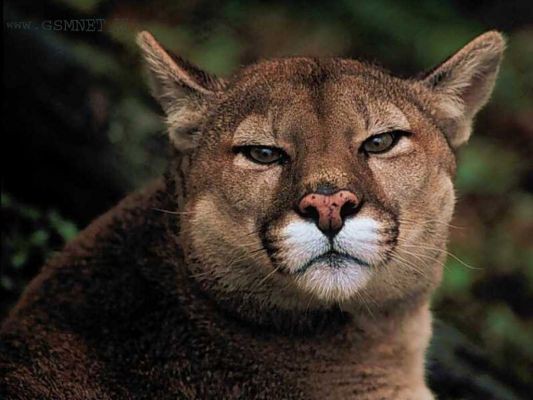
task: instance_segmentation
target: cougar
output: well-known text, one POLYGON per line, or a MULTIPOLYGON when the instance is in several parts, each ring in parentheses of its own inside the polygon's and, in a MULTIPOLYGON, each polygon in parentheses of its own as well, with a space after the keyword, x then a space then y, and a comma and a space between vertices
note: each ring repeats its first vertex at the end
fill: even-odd
POLYGON ((227 79, 212 76, 163 48, 148 31, 138 35, 154 94, 167 118, 170 155, 165 175, 97 219, 42 269, 1 326, 1 393, 5 399, 374 399, 418 400, 434 398, 425 381, 424 354, 431 335, 430 296, 441 280, 448 229, 455 202, 453 183, 457 149, 468 140, 474 116, 487 101, 495 81, 504 48, 502 35, 493 31, 481 35, 432 70, 416 77, 401 78, 373 65, 349 59, 296 57, 267 60, 246 66, 227 79))

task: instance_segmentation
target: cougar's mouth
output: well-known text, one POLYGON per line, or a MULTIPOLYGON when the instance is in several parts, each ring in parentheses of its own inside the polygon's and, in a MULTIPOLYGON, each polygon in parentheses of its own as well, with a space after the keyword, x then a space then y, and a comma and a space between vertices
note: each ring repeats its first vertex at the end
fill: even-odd
POLYGON ((351 255, 339 252, 332 249, 324 253, 311 259, 293 273, 298 274, 304 273, 311 268, 319 267, 337 269, 348 268, 354 266, 365 267, 369 267, 368 263, 351 255))

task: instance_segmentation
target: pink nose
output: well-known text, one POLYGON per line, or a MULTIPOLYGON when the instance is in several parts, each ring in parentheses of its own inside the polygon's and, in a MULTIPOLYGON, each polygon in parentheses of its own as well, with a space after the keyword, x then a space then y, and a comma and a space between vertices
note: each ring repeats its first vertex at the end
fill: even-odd
POLYGON ((356 195, 350 191, 346 190, 341 190, 337 192, 329 195, 314 193, 309 194, 302 198, 299 204, 299 210, 303 215, 314 219, 320 230, 326 233, 336 232, 341 229, 343 222, 343 218, 353 214, 357 211, 358 200, 356 195))

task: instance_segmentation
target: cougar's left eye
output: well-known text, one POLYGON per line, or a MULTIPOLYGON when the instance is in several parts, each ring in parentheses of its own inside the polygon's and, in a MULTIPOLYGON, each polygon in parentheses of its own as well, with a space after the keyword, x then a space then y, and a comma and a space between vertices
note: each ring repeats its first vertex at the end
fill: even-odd
POLYGON ((284 161, 285 157, 285 153, 280 149, 272 147, 264 146, 246 146, 238 149, 250 160, 260 164, 271 164, 284 161))
POLYGON ((372 154, 383 153, 391 149, 397 143, 401 136, 407 134, 402 131, 392 131, 384 133, 375 135, 370 137, 364 141, 361 148, 365 153, 372 154))

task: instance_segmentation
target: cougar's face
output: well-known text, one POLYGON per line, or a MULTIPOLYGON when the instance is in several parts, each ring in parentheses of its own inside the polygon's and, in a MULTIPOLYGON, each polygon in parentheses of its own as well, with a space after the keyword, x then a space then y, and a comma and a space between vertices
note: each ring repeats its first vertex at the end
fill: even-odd
POLYGON ((430 111, 424 109, 411 92, 410 83, 358 64, 319 64, 309 60, 284 60, 281 65, 270 63, 243 74, 234 81, 217 105, 191 163, 182 233, 189 256, 231 290, 260 291, 271 298, 283 295, 287 299, 307 298, 322 303, 340 302, 367 298, 372 302, 397 299, 410 293, 430 290, 437 282, 441 273, 438 268, 423 268, 441 259, 446 227, 453 209, 453 191, 450 177, 453 173, 454 158, 445 138, 433 124, 430 111))
POLYGON ((454 151, 468 140, 474 115, 487 103, 496 79, 506 42, 500 33, 493 31, 480 35, 429 72, 410 80, 398 79, 370 65, 351 60, 295 58, 266 61, 244 68, 229 81, 207 73, 164 49, 149 32, 140 32, 137 39, 152 78, 152 91, 166 113, 170 143, 185 156, 175 158, 167 177, 178 176, 169 188, 177 188, 181 242, 188 267, 197 281, 218 298, 242 309, 246 300, 254 300, 252 309, 265 311, 265 306, 308 309, 338 303, 397 306, 402 299, 411 304, 426 297, 440 279, 448 224, 453 210, 454 195, 451 180, 455 167, 454 151))

